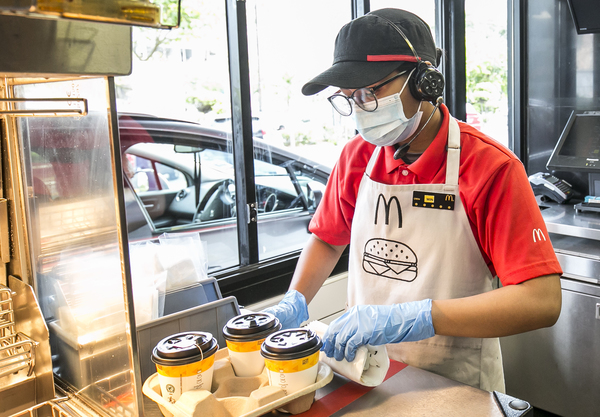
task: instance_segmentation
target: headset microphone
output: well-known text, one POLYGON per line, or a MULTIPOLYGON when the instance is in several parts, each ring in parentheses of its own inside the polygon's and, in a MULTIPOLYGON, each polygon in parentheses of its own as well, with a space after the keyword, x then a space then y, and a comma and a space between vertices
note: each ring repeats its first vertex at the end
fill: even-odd
POLYGON ((443 99, 441 96, 437 98, 435 106, 433 110, 425 123, 417 133, 408 142, 404 144, 399 146, 394 153, 394 160, 403 159, 406 155, 412 143, 418 136, 428 124, 439 107, 443 103, 443 99))
POLYGON ((397 148, 394 154, 394 160, 404 158, 407 153, 410 146, 428 124, 440 106, 443 102, 442 96, 445 83, 443 74, 439 71, 430 63, 422 60, 408 38, 398 26, 390 20, 380 15, 375 15, 388 23, 402 36, 415 58, 417 65, 416 75, 413 82, 409 82, 409 88, 413 96, 417 99, 423 101, 429 101, 436 104, 428 119, 418 132, 406 143, 397 148))

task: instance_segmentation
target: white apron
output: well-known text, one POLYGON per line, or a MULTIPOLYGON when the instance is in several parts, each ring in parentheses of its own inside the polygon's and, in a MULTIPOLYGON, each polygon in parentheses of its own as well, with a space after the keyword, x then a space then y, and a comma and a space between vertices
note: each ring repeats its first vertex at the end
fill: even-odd
MULTIPOLYGON (((460 130, 455 119, 450 116, 446 180, 444 184, 387 185, 373 181, 369 176, 381 148, 376 148, 369 162, 359 188, 351 234, 348 289, 349 306, 373 304, 385 305, 425 299, 447 299, 465 297, 492 290, 492 276, 480 253, 459 195, 460 130)), ((390 358, 427 370, 484 390, 505 392, 499 338, 475 338, 436 336, 422 341, 388 344, 387 348, 390 358)))

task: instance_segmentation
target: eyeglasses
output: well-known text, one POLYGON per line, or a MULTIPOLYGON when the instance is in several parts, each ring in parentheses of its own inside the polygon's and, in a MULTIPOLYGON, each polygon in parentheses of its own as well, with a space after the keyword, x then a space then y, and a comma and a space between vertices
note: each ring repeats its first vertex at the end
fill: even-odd
POLYGON ((328 98, 328 100, 336 111, 343 116, 350 116, 352 113, 352 105, 350 100, 353 100, 358 107, 367 112, 373 112, 378 108, 378 104, 375 91, 380 88, 406 73, 406 71, 404 71, 373 87, 365 87, 354 90, 349 97, 339 92, 334 94, 328 98))

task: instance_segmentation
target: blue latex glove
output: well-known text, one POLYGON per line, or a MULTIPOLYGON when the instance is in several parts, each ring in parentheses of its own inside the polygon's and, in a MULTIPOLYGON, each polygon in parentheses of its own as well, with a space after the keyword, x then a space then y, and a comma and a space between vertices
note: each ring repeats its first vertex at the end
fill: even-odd
POLYGON ((277 317, 282 325, 282 329, 299 328, 301 323, 308 320, 309 316, 305 297, 299 292, 295 290, 289 290, 281 301, 276 305, 265 309, 264 312, 270 313, 277 317))
POLYGON ((363 345, 371 345, 375 346, 383 344, 422 340, 434 336, 435 332, 433 327, 431 313, 431 299, 390 305, 358 305, 353 307, 337 319, 332 322, 323 337, 323 350, 328 357, 333 357, 340 362, 344 357, 348 361, 354 360, 357 348, 363 345))

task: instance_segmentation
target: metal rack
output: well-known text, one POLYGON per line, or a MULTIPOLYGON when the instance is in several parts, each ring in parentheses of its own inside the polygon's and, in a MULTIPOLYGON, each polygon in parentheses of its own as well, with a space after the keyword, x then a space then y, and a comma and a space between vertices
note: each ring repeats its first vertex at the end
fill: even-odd
MULTIPOLYGON (((20 401, 26 403, 30 400, 26 394, 22 395, 20 394, 28 383, 31 384, 35 378, 34 371, 36 360, 36 349, 39 344, 24 333, 17 331, 13 298, 16 294, 12 290, 0 284, 0 393, 9 394, 13 393, 13 397, 19 395, 20 401)), ((3 405, 0 409, 0 415, 6 406, 3 405)))
POLYGON ((27 368, 26 376, 29 377, 33 374, 33 370, 35 365, 35 347, 39 344, 32 340, 24 334, 19 332, 0 339, 0 378, 15 374, 27 368))
POLYGON ((33 370, 35 365, 35 349, 38 343, 30 339, 27 335, 16 331, 12 298, 12 291, 7 287, 0 285, 0 378, 14 375, 27 368, 25 377, 29 377, 33 374, 33 370))
POLYGON ((107 415, 114 417, 133 417, 136 415, 135 410, 131 408, 132 397, 131 384, 131 371, 125 371, 97 381, 78 392, 87 392, 87 397, 92 398, 96 400, 96 405, 100 407, 107 415))
POLYGON ((12 296, 12 291, 8 288, 0 284, 0 339, 6 337, 15 332, 14 313, 13 309, 12 296))
MULTIPOLYGON (((55 398, 55 394, 47 330, 42 318, 32 287, 12 276, 8 276, 8 286, 0 285, 0 417, 7 417, 33 406, 55 398)), ((38 417, 45 416, 45 414, 37 414, 38 417)))
POLYGON ((21 410, 8 417, 87 417, 94 416, 98 417, 106 415, 89 404, 83 401, 74 394, 69 392, 67 388, 63 389, 58 384, 57 389, 57 397, 50 400, 40 402, 26 409, 21 410))
POLYGON ((59 398, 61 399, 52 400, 41 403, 22 411, 12 415, 11 417, 37 417, 38 415, 42 415, 56 417, 72 417, 73 415, 70 410, 65 409, 61 406, 61 402, 67 400, 67 398, 59 398))

